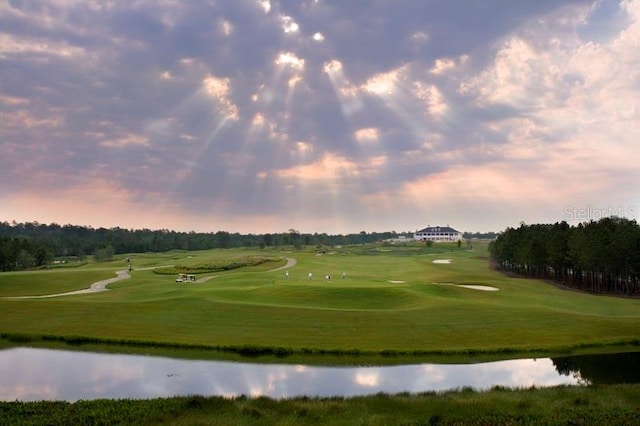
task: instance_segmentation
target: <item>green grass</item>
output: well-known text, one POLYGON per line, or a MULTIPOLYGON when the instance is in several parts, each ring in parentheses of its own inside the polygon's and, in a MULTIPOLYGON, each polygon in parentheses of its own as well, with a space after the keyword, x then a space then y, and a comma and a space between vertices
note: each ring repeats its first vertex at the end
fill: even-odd
POLYGON ((114 272, 111 268, 103 270, 71 269, 61 269, 44 270, 25 272, 14 272, 0 273, 0 297, 29 296, 56 293, 60 293, 83 289, 89 287, 91 283, 105 279, 115 277, 114 272))
POLYGON ((497 389, 479 393, 468 389, 442 393, 406 394, 391 395, 383 394, 350 398, 297 398, 278 400, 264 397, 254 398, 241 397, 233 398, 195 396, 145 400, 104 400, 68 402, 0 402, 0 425, 57 425, 80 424, 105 425, 225 425, 251 424, 256 425, 292 425, 315 424, 346 425, 384 425, 388 424, 425 425, 565 425, 569 424, 592 425, 631 425, 640 423, 640 385, 613 385, 600 387, 564 387, 513 390, 497 389))
POLYGON ((0 332, 10 335, 80 337, 93 341, 105 340, 225 348, 285 348, 292 352, 338 352, 419 354, 440 353, 507 353, 527 351, 549 351, 627 343, 637 344, 640 340, 640 300, 597 296, 562 290, 540 281, 510 278, 488 267, 486 246, 476 244, 473 251, 444 244, 431 247, 410 244, 405 246, 358 246, 330 249, 318 254, 313 248, 295 251, 253 250, 219 250, 130 255, 134 268, 131 279, 112 284, 108 292, 43 299, 6 299, 1 296, 55 293, 89 287, 92 282, 112 276, 117 269, 125 269, 124 255, 109 263, 89 264, 76 269, 0 274, 0 332), (285 260, 211 274, 215 278, 200 284, 177 284, 173 275, 161 275, 148 268, 187 265, 219 264, 222 260, 253 256, 295 258, 298 265, 289 268, 290 278, 285 281, 284 270, 269 272, 270 268, 283 265, 285 260), (499 288, 498 292, 485 292, 435 283, 480 284, 499 288), (435 259, 452 259, 450 264, 434 264, 435 259), (307 272, 313 272, 314 280, 307 281, 307 272), (331 274, 332 280, 325 283, 324 274, 331 274), (348 275, 346 281, 340 278, 343 271, 348 275))

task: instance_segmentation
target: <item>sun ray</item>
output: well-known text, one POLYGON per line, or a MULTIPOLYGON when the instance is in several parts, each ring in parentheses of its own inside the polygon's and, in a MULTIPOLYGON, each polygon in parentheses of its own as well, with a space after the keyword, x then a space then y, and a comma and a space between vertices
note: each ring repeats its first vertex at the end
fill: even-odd
POLYGON ((294 93, 303 82, 303 74, 305 63, 304 59, 289 51, 281 51, 274 57, 272 65, 272 72, 268 83, 261 85, 251 98, 253 102, 251 119, 247 121, 244 137, 239 138, 237 151, 241 153, 261 151, 271 153, 267 156, 258 158, 241 155, 233 159, 235 174, 247 190, 247 197, 253 200, 262 200, 264 188, 269 185, 274 185, 274 179, 279 179, 270 171, 289 165, 293 160, 292 152, 297 145, 288 136, 292 111, 291 112, 294 93), (268 143, 269 147, 259 146, 268 143))
POLYGON ((360 88, 370 95, 374 96, 383 103, 384 106, 394 114, 414 136, 418 140, 424 140, 430 131, 425 124, 425 117, 414 113, 417 100, 415 94, 407 84, 401 78, 405 71, 401 68, 387 73, 374 75, 360 88))
MULTIPOLYGON (((341 62, 335 59, 325 62, 323 70, 328 76, 338 100, 342 114, 352 131, 351 138, 358 150, 356 157, 361 159, 364 163, 363 167, 368 168, 366 162, 372 163, 385 156, 383 147, 380 142, 380 129, 373 127, 362 128, 358 123, 359 116, 365 106, 365 99, 362 95, 362 90, 352 83, 346 76, 341 62)), ((370 170, 370 174, 361 173, 350 175, 348 186, 340 193, 335 193, 334 201, 336 212, 341 212, 346 215, 354 208, 358 208, 361 198, 366 192, 365 180, 371 178, 373 174, 383 172, 384 162, 370 170), (353 194, 358 194, 354 198, 353 194)))

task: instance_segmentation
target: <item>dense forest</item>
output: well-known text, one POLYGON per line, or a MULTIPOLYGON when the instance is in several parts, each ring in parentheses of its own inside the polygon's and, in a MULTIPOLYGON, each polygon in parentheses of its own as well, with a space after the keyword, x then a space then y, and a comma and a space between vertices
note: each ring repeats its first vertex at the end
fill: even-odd
POLYGON ((570 227, 566 222, 552 224, 522 225, 518 228, 506 228, 490 246, 491 257, 497 268, 526 277, 551 280, 562 285, 597 294, 640 295, 640 226, 633 220, 615 217, 608 217, 570 227))
POLYGON ((338 235, 329 235, 325 233, 304 234, 292 228, 285 232, 261 235, 232 233, 221 231, 213 233, 179 232, 164 229, 160 230, 141 229, 133 230, 118 228, 97 228, 69 225, 30 223, 0 222, 0 271, 6 271, 48 266, 56 259, 74 259, 81 260, 90 255, 99 260, 106 260, 117 254, 151 252, 162 252, 175 249, 190 250, 200 250, 216 248, 259 247, 276 247, 290 245, 295 247, 310 246, 331 246, 368 243, 401 237, 412 238, 413 232, 396 233, 395 231, 378 233, 369 233, 362 231, 356 234, 338 235))

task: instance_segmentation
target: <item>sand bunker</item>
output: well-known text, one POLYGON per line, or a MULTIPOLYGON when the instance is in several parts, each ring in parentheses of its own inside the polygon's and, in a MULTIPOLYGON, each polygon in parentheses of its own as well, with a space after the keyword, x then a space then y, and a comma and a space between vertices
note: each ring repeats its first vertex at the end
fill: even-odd
POLYGON ((498 291, 499 289, 495 287, 488 286, 482 285, 457 285, 458 287, 462 287, 475 290, 486 291, 498 291))
POLYGON ((495 287, 483 285, 469 284, 444 283, 432 283, 435 285, 446 285, 466 288, 474 290, 483 291, 498 291, 499 289, 495 287))
POLYGON ((388 282, 396 284, 403 283, 407 282, 406 281, 396 280, 388 280, 388 282))
POLYGON ((437 259, 432 261, 434 262, 432 263, 439 264, 449 264, 453 261, 450 259, 437 259))

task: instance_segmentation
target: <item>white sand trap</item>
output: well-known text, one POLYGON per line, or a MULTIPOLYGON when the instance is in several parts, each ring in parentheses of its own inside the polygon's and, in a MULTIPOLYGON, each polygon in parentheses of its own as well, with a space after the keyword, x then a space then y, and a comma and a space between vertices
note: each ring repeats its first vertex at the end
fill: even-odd
POLYGON ((459 285, 457 286, 475 290, 486 291, 498 291, 499 289, 495 287, 480 285, 459 285))
POLYGON ((495 287, 483 285, 466 284, 444 283, 432 283, 435 285, 447 285, 466 288, 481 291, 498 291, 499 289, 495 287))
POLYGON ((436 259, 435 261, 434 259, 432 263, 439 264, 449 264, 453 261, 450 259, 436 259))
POLYGON ((406 281, 396 280, 389 280, 388 282, 396 284, 403 283, 407 282, 406 281))

